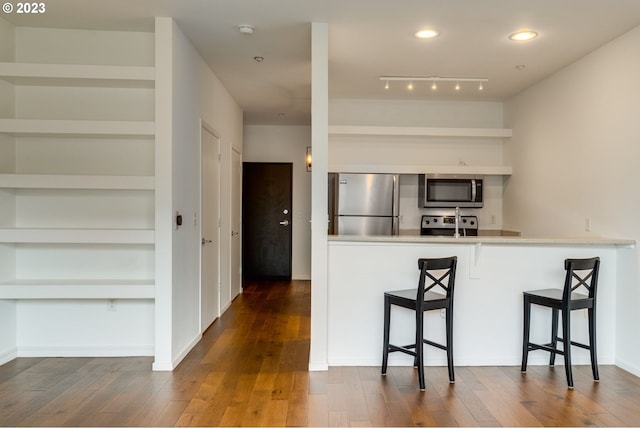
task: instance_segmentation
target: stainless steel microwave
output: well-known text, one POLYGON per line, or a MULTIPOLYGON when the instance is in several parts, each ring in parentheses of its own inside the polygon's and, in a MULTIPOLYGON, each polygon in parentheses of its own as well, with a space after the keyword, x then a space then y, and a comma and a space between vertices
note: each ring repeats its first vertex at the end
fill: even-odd
POLYGON ((483 181, 482 176, 435 174, 421 174, 419 177, 419 195, 418 206, 421 208, 447 208, 451 207, 470 208, 481 208, 483 205, 483 181))

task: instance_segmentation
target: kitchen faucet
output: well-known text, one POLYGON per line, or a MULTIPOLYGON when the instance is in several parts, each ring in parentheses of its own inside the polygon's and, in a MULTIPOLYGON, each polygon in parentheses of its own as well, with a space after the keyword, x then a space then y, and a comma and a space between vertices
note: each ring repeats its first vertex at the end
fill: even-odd
POLYGON ((454 238, 459 238, 460 236, 459 230, 460 216, 460 211, 459 207, 456 207, 455 210, 455 225, 454 238))

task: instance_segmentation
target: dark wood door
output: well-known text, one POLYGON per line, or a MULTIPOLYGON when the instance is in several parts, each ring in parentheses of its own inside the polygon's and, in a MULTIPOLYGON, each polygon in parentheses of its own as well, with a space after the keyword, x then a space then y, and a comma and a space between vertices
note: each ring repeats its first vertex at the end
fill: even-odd
POLYGON ((243 277, 247 279, 291 279, 292 229, 292 163, 260 163, 244 162, 243 166, 242 215, 243 228, 242 235, 242 267, 243 277))

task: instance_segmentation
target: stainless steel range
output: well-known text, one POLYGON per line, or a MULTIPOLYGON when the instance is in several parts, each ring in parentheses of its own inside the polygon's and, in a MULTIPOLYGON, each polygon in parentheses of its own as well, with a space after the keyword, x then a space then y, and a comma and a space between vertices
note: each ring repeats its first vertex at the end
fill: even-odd
MULTIPOLYGON (((447 216, 423 215, 422 217, 420 233, 421 235, 430 236, 454 236, 455 230, 455 215, 447 216)), ((460 216, 459 223, 459 232, 460 236, 478 236, 478 222, 476 216, 460 216)))

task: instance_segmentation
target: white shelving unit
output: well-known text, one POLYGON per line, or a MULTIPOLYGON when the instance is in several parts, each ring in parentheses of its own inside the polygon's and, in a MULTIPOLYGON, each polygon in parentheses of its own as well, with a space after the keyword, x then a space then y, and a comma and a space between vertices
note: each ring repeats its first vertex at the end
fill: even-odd
POLYGON ((102 121, 80 120, 57 120, 35 119, 0 119, 0 132, 14 136, 110 136, 123 137, 130 136, 153 137, 155 124, 150 121, 102 121))
POLYGON ((155 186, 155 180, 153 176, 100 176, 78 175, 31 174, 0 174, 0 188, 23 189, 87 189, 104 190, 108 189, 115 190, 154 190, 155 186))
POLYGON ((0 243, 13 243, 17 244, 26 243, 83 244, 154 244, 154 230, 126 229, 57 229, 35 228, 10 228, 8 229, 0 229, 0 243))
POLYGON ((60 52, 40 52, 38 46, 25 45, 16 50, 17 61, 0 61, 0 95, 14 100, 0 110, 0 159, 0 209, 0 268, 0 299, 154 299, 153 259, 154 247, 153 203, 155 187, 155 173, 153 169, 155 125, 153 120, 155 77, 152 48, 139 54, 134 49, 143 49, 138 35, 125 54, 109 47, 108 32, 103 32, 94 53, 77 53, 60 43, 60 52), (90 55, 88 62, 102 61, 114 63, 82 63, 90 55), (50 61, 58 54, 60 63, 50 61), (137 61, 140 56, 142 63, 122 64, 137 61))
POLYGON ((409 127, 387 126, 356 126, 334 125, 329 127, 329 135, 379 136, 413 136, 436 137, 467 137, 490 138, 510 138, 512 135, 512 130, 503 128, 451 128, 429 127, 409 127))
POLYGON ((120 66, 98 65, 66 64, 0 62, 0 76, 16 85, 27 85, 54 86, 58 85, 73 86, 116 87, 130 87, 153 88, 155 80, 155 68, 150 66, 120 66))
POLYGON ((470 166, 466 165, 462 166, 458 165, 417 165, 371 164, 331 164, 331 172, 366 173, 410 174, 420 174, 424 173, 437 174, 466 175, 487 175, 510 176, 512 173, 512 167, 508 166, 470 166))
POLYGON ((120 280, 116 279, 86 280, 75 279, 71 280, 21 280, 0 282, 0 299, 65 299, 69 300, 78 299, 154 299, 154 280, 120 280))

